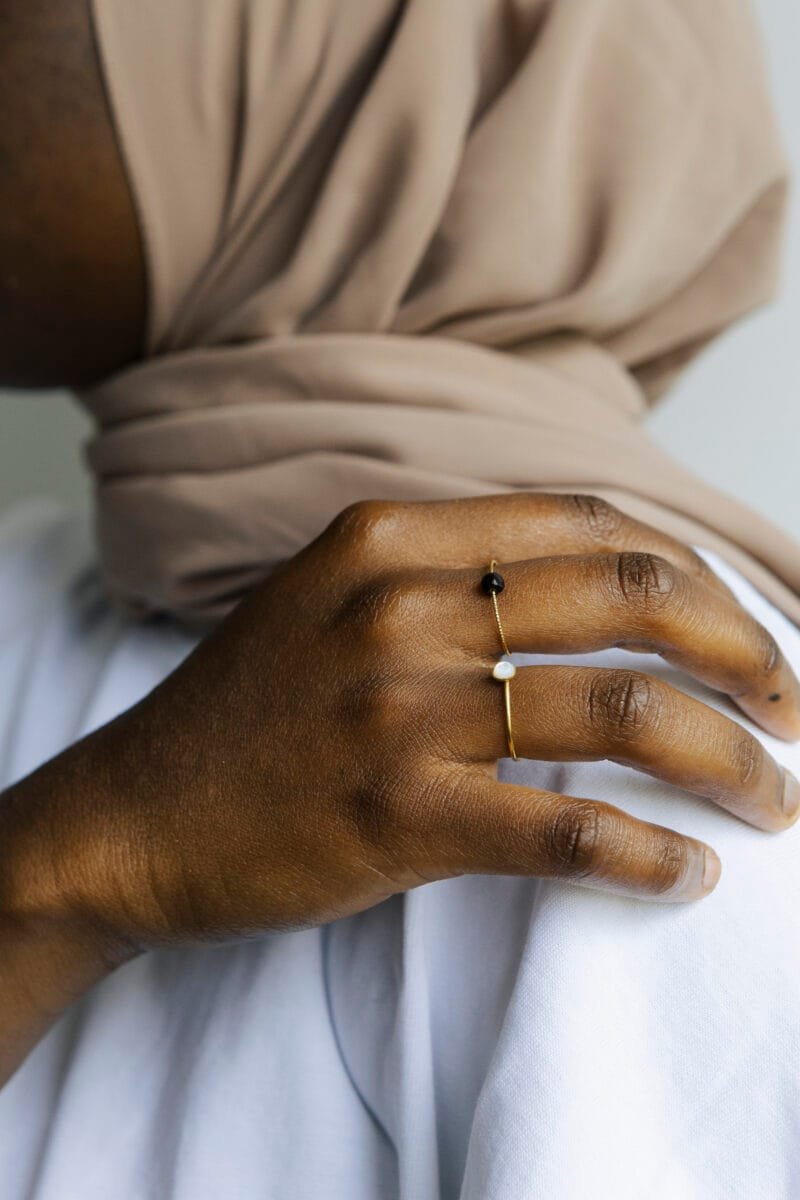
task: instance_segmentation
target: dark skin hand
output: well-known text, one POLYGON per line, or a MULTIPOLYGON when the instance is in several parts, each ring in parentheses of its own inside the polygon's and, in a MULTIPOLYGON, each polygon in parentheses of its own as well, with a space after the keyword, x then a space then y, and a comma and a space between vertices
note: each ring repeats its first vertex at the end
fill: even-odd
MULTIPOLYGON (((420 504, 368 501, 345 510, 322 535, 249 596, 149 697, 9 790, 0 809, 0 849, 5 867, 0 905, 17 940, 0 955, 0 1072, 9 1073, 57 1010, 114 964, 147 948, 300 928, 352 914, 425 882, 474 872, 552 877, 655 901, 682 902, 707 896, 720 874, 715 852, 685 834, 635 818, 611 804, 497 782, 494 768, 505 750, 501 687, 489 674, 499 648, 490 602, 478 584, 492 554, 508 582, 501 596, 507 639, 518 652, 584 652, 614 645, 655 652, 729 697, 764 728, 783 738, 800 737, 800 687, 773 640, 691 551, 593 497, 518 495, 420 504), (52 962, 67 960, 71 969, 54 982, 52 962)), ((761 830, 783 831, 797 819, 799 786, 740 724, 645 673, 532 665, 518 670, 512 686, 515 735, 520 755, 546 760, 609 759, 635 767, 708 798, 761 830)))
MULTIPOLYGON (((16 784, 0 800, 0 1080, 7 1079, 60 1012, 114 967, 149 947, 239 937, 331 921, 431 880, 484 872, 550 877, 655 901, 692 901, 712 891, 720 866, 712 850, 688 835, 636 819, 610 804, 497 782, 496 762, 506 752, 500 687, 488 674, 499 648, 490 602, 477 585, 492 555, 508 581, 500 600, 508 641, 515 650, 575 653, 616 645, 657 653, 734 700, 761 727, 787 739, 800 736, 800 691, 776 644, 691 551, 594 498, 521 495, 408 505, 369 501, 351 508, 253 594, 147 699, 16 784)), ((139 355, 144 315, 144 270, 134 211, 108 115, 86 4, 79 0, 5 0, 0 28, 0 88, 8 120, 0 128, 0 377, 5 383, 85 383, 139 355)), ((709 799, 761 830, 783 831, 797 818, 798 788, 752 735, 735 722, 644 673, 547 666, 520 669, 513 682, 514 730, 520 755, 551 761, 608 758, 660 777, 709 799)))

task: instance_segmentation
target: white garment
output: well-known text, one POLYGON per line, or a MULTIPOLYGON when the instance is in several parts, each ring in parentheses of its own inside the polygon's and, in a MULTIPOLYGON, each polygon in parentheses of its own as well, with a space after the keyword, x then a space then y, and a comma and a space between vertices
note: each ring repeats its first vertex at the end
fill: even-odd
MULTIPOLYGON (((712 805, 634 771, 607 763, 569 764, 504 763, 506 778, 606 800, 707 841, 722 855, 723 875, 712 897, 686 906, 638 902, 564 884, 523 879, 466 877, 425 887, 327 927, 217 948, 163 951, 146 955, 117 972, 63 1018, 0 1095, 0 1200, 535 1200, 780 1200, 800 1197, 800 824, 781 836, 757 831, 712 805)), ((4 786, 146 693, 192 646, 190 637, 168 623, 136 626, 109 610, 102 597, 85 522, 39 505, 0 522, 0 782, 4 786)), ((709 559, 800 668, 800 634, 741 578, 710 555, 709 559)), ((732 713, 731 705, 654 658, 611 651, 570 660, 641 667, 732 713)), ((800 774, 800 749, 758 734, 781 761, 800 774)))

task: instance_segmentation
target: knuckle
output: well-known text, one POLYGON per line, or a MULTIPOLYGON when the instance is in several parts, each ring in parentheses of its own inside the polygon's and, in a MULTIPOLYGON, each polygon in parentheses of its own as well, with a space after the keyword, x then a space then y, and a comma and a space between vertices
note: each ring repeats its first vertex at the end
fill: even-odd
POLYGON ((679 835, 670 835, 660 839, 654 853, 650 881, 653 893, 658 895, 668 893, 681 883, 685 876, 688 864, 688 851, 684 841, 679 835))
POLYGON ((629 552, 615 555, 613 563, 615 578, 615 584, 625 603, 650 611, 656 611, 673 599, 681 579, 681 573, 670 561, 658 555, 647 552, 629 552))
POLYGON ((420 632, 424 627, 424 612, 430 600, 428 586, 420 579, 387 575, 373 577, 351 591, 337 612, 337 622, 345 627, 346 636, 356 636, 362 644, 372 644, 381 655, 391 650, 395 656, 410 653, 420 643, 420 632))
POLYGON ((621 511, 607 501, 594 495, 577 494, 568 497, 567 501, 576 522, 593 540, 600 542, 608 542, 618 535, 626 520, 621 511))
POLYGON ((720 578, 703 557, 690 547, 686 546, 680 546, 686 556, 689 569, 695 574, 700 581, 707 585, 718 588, 722 582, 720 578))
POLYGON ((372 499, 354 502, 342 510, 334 519, 328 528, 344 552, 360 559, 374 557, 379 559, 385 554, 395 532, 399 518, 400 505, 389 501, 372 499))
POLYGON ((442 778, 418 753, 414 770, 406 773, 407 786, 402 806, 401 823, 398 827, 410 840, 420 838, 432 849, 435 842, 443 836, 458 840, 463 834, 464 815, 459 804, 457 789, 442 778))
POLYGON ((354 788, 349 798, 349 808, 352 825, 360 843, 373 848, 380 847, 390 838, 402 811, 402 800, 396 788, 389 786, 385 782, 373 783, 365 782, 354 788))
POLYGON ((557 874, 573 878, 591 875, 598 869, 603 825, 601 804, 577 801, 562 805, 546 831, 547 855, 557 874))
POLYGON ((772 675, 776 669, 781 658, 781 652, 776 640, 770 632, 759 624, 756 630, 756 641, 755 645, 756 661, 758 671, 766 676, 772 675))
MULTIPOLYGON (((420 844, 430 840, 427 826, 430 822, 430 813, 443 804, 438 783, 430 772, 419 771, 413 776, 386 775, 374 780, 366 780, 352 792, 349 805, 351 823, 360 844, 373 850, 379 850, 393 858, 394 868, 391 873, 396 878, 401 870, 397 864, 402 862, 410 872, 420 858, 420 844)), ((408 886, 415 881, 410 879, 405 881, 404 886, 408 886)))
POLYGON ((419 716, 419 700, 418 689, 395 675, 381 670, 371 675, 362 672, 349 688, 342 690, 340 698, 341 714, 348 719, 357 739, 362 742, 372 743, 395 755, 407 740, 406 728, 414 726, 419 716))
POLYGON ((630 671, 599 671, 591 680, 588 696, 588 706, 590 725, 604 737, 616 741, 629 741, 639 736, 644 729, 653 725, 659 718, 661 707, 661 698, 656 685, 646 674, 630 671))
POLYGON ((735 735, 731 751, 731 765, 735 782, 741 789, 747 789, 755 783, 760 775, 764 759, 764 751, 758 739, 743 730, 735 735))

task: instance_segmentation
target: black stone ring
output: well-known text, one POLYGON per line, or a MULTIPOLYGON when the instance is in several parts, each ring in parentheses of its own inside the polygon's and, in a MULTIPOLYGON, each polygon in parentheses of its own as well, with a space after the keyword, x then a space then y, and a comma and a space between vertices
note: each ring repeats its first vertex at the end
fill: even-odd
POLYGON ((483 591, 490 596, 499 594, 505 588, 505 582, 503 577, 497 571, 491 570, 481 578, 481 586, 483 591))

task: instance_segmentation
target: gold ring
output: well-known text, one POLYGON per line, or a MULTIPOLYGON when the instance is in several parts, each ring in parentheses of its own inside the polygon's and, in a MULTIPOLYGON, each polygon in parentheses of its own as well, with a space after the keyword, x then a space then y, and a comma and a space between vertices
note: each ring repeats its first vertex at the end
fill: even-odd
MULTIPOLYGON (((516 761, 518 757, 515 747, 512 728, 510 680, 516 675, 516 666, 506 657, 499 659, 492 669, 492 677, 503 683, 504 695, 504 708, 507 746, 510 757, 516 761)), ((505 579, 496 571, 497 561, 492 558, 488 571, 481 579, 482 590, 491 598, 496 626, 498 632, 503 654, 507 656, 511 653, 507 643, 500 615, 497 596, 505 587, 505 579)))

